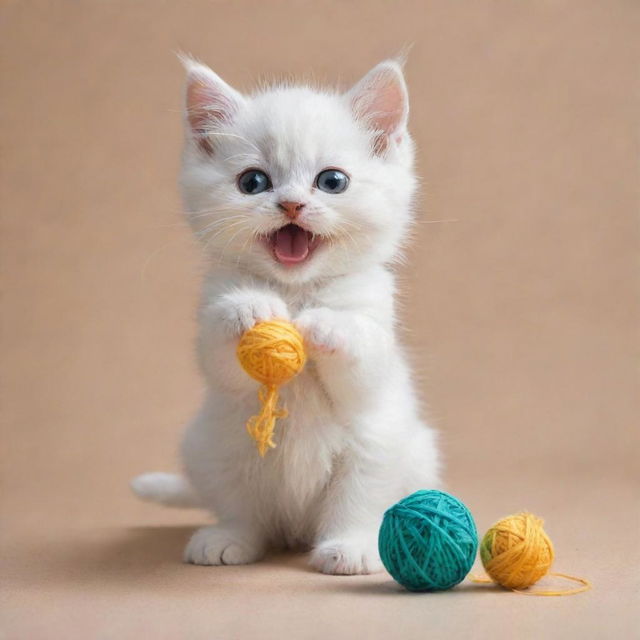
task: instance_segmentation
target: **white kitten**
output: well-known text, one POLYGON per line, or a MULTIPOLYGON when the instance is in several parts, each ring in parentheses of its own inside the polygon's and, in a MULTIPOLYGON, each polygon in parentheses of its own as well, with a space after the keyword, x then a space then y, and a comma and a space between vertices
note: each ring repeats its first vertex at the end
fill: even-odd
POLYGON ((416 182, 413 171, 413 145, 407 131, 408 99, 401 68, 395 60, 379 64, 345 95, 303 87, 274 87, 249 96, 241 95, 205 66, 187 58, 186 137, 181 181, 188 220, 203 242, 208 263, 200 310, 199 356, 208 391, 202 407, 187 430, 182 447, 186 478, 162 473, 143 474, 131 483, 139 497, 175 506, 202 506, 216 513, 218 524, 198 530, 185 549, 185 561, 212 565, 250 563, 260 559, 269 547, 312 547, 311 564, 325 573, 350 574, 378 571, 377 532, 384 510, 411 491, 438 485, 438 455, 432 431, 420 421, 410 371, 395 334, 394 277, 389 268, 407 236, 416 182), (258 409, 257 384, 242 371, 234 354, 239 335, 256 322, 273 318, 290 318, 304 334, 310 357, 304 372, 281 390, 281 400, 290 415, 278 422, 275 437, 278 446, 260 458, 244 424, 258 409))

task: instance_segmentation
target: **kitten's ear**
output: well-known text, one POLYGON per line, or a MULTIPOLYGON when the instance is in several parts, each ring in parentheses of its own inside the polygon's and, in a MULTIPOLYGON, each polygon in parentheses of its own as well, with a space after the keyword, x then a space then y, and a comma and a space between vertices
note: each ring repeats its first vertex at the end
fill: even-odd
POLYGON ((374 140, 374 152, 379 155, 383 154, 389 146, 390 141, 400 142, 406 131, 409 109, 407 89, 400 62, 393 60, 386 60, 375 67, 360 80, 347 94, 353 111, 356 117, 366 122, 369 127, 376 132, 374 140))
POLYGON ((196 144, 205 152, 209 154, 213 153, 213 146, 209 134, 221 124, 232 120, 235 114, 245 101, 241 94, 226 83, 206 65, 200 63, 189 57, 180 57, 187 73, 186 86, 186 120, 188 124, 188 132, 196 144))

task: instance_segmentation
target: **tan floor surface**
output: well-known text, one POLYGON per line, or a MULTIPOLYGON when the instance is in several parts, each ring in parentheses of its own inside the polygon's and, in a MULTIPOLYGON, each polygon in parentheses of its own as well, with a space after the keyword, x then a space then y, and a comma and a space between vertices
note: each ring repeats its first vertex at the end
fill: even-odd
POLYGON ((377 0, 124 2, 13 0, 0 5, 2 125, 1 251, 2 269, 2 493, 0 638, 125 638, 640 638, 638 458, 640 323, 637 155, 640 3, 631 0, 550 2, 377 0), (176 468, 175 445, 202 392, 193 357, 194 310, 199 270, 197 249, 180 223, 176 179, 179 152, 181 71, 171 53, 180 47, 195 52, 242 90, 261 78, 291 73, 352 82, 378 60, 414 42, 407 69, 420 173, 425 179, 415 242, 402 275, 406 340, 413 349, 418 377, 446 456, 448 488, 471 506, 481 531, 502 515, 526 508, 544 516, 557 550, 556 569, 588 577, 595 584, 592 592, 568 598, 530 598, 467 582, 446 594, 406 594, 385 575, 332 578, 309 572, 301 555, 277 556, 253 567, 200 568, 180 564, 183 543, 204 514, 166 510, 134 501, 127 489, 128 478, 143 470, 176 468))
MULTIPOLYGON (((107 523, 77 526, 70 512, 69 524, 45 525, 13 533, 3 545, 3 581, 6 588, 2 619, 9 638, 261 638, 527 638, 638 638, 638 571, 637 514, 630 514, 627 507, 638 502, 628 482, 614 477, 598 483, 586 477, 559 474, 546 482, 520 481, 508 489, 479 478, 476 487, 459 491, 477 515, 481 530, 492 524, 483 514, 502 513, 496 503, 530 507, 544 514, 557 551, 556 570, 588 577, 595 585, 593 591, 568 597, 527 597, 466 581, 450 592, 411 595, 385 574, 351 577, 322 576, 310 570, 302 554, 277 555, 255 566, 211 568, 185 565, 180 562, 180 553, 192 527, 171 522, 188 520, 141 509, 122 524, 107 513, 95 519, 107 523)), ((572 584, 549 577, 539 584, 564 588, 572 584)))

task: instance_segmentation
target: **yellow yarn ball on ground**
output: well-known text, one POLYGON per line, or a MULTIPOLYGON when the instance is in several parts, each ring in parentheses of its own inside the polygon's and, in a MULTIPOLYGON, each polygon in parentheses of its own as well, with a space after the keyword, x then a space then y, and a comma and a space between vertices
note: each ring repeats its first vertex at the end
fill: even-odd
POLYGON ((480 547, 481 560, 488 575, 498 584, 511 589, 524 589, 534 584, 548 573, 554 558, 554 550, 551 541, 543 529, 543 520, 530 513, 525 512, 509 516, 495 523, 487 532, 483 538, 480 547))
POLYGON ((282 320, 272 320, 259 323, 245 332, 239 342, 236 353, 242 368, 253 378, 263 385, 259 392, 258 396, 262 406, 259 414, 250 418, 246 425, 248 432, 256 442, 260 456, 264 456, 267 450, 276 446, 273 440, 276 419, 287 415, 286 410, 278 407, 278 387, 287 382, 302 370, 307 359, 302 336, 292 323, 282 320))

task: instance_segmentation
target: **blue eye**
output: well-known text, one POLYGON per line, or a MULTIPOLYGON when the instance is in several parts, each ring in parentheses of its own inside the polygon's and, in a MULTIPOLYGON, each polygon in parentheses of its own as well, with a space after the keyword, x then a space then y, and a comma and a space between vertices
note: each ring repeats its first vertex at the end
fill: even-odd
POLYGON ((338 194, 344 192, 347 188, 349 184, 349 179, 347 175, 341 171, 334 169, 327 169, 318 174, 316 178, 316 186, 321 190, 333 194, 338 194))
POLYGON ((241 174, 238 180, 238 187, 243 194, 254 195, 263 192, 272 187, 271 182, 267 174, 260 170, 254 169, 250 169, 241 174))

